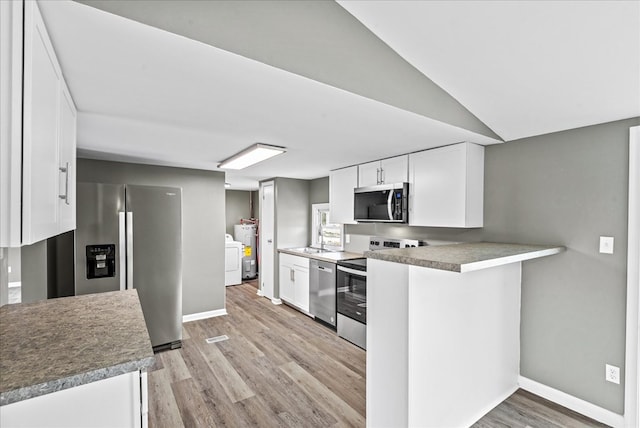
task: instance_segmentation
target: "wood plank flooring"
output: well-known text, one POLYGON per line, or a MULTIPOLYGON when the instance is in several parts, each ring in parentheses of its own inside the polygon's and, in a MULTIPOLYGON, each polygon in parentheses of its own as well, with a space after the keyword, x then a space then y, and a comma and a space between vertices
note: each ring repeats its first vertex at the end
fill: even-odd
MULTIPOLYGON (((183 324, 183 348, 157 353, 156 364, 149 373, 149 427, 239 427, 248 426, 273 427, 365 427, 365 373, 366 353, 308 317, 285 305, 274 306, 268 299, 257 296, 255 284, 246 283, 227 288, 227 315, 183 324), (208 344, 204 339, 226 334, 230 339, 208 344)), ((475 424, 475 428, 499 427, 530 428, 547 427, 599 427, 604 426, 526 392, 519 391, 475 424)))

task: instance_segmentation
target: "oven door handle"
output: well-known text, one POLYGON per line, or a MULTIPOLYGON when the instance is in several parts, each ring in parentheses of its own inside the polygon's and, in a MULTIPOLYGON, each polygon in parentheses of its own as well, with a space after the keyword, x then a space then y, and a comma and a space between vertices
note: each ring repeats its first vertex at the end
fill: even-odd
POLYGON ((341 271, 350 274, 367 278, 367 272, 363 271, 356 270, 341 266, 338 266, 336 270, 341 271))

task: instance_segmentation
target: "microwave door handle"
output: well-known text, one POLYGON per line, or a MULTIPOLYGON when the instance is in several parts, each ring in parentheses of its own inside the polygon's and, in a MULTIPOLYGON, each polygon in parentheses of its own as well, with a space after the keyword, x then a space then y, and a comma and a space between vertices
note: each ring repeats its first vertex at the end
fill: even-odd
POLYGON ((394 212, 392 205, 394 193, 395 193, 394 190, 389 190, 387 203, 388 217, 389 220, 394 220, 394 212))

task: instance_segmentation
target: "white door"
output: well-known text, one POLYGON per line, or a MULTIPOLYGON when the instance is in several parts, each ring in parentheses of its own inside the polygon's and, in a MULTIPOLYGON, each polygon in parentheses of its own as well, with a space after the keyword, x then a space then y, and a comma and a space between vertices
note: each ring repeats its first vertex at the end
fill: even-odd
POLYGON ((274 261, 275 257, 274 236, 275 221, 274 202, 274 182, 266 182, 261 185, 262 200, 260 206, 260 221, 261 225, 260 242, 260 251, 261 257, 259 269, 260 275, 260 288, 263 296, 272 299, 274 298, 274 261))

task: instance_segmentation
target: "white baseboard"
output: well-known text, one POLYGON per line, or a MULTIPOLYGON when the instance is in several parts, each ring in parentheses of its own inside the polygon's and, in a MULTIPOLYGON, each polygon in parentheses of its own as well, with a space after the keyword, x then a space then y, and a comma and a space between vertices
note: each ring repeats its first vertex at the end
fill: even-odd
POLYGON ((520 376, 518 381, 520 388, 586 416, 616 428, 624 428, 624 417, 618 414, 568 394, 545 385, 525 377, 520 376))
POLYGON ((227 315, 226 309, 220 309, 218 310, 210 311, 185 315, 181 318, 183 323, 193 321, 220 316, 227 315))
POLYGON ((264 296, 264 295, 261 289, 260 288, 258 289, 256 294, 259 296, 264 296))
POLYGON ((272 298, 271 300, 274 305, 280 305, 282 304, 282 300, 279 298, 272 298))

